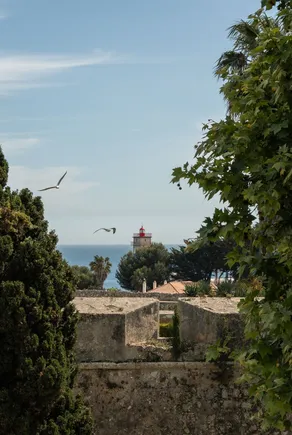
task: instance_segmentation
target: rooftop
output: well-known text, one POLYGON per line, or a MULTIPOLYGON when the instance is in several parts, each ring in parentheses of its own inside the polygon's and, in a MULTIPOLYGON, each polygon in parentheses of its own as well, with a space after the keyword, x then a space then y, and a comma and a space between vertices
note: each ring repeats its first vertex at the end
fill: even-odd
POLYGON ((205 310, 214 312, 219 313, 239 313, 238 307, 238 303, 243 299, 239 297, 225 298, 227 297, 196 297, 191 299, 189 298, 181 298, 181 301, 189 303, 191 305, 196 306, 205 310))
POLYGON ((126 314, 130 312, 150 304, 158 300, 154 298, 129 298, 125 297, 121 298, 117 297, 118 298, 100 297, 96 298, 88 297, 76 297, 73 301, 74 304, 79 313, 84 314, 126 314))
POLYGON ((185 286, 187 285, 194 284, 190 281, 173 281, 166 284, 159 286, 155 289, 150 290, 146 293, 156 293, 175 294, 185 294, 185 286))

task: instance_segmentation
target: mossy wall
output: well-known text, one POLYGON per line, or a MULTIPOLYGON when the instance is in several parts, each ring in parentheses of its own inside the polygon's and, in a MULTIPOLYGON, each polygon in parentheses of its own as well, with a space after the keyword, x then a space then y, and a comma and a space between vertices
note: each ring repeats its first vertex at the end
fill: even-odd
POLYGON ((231 365, 222 378, 222 372, 215 364, 199 362, 188 362, 132 363, 128 362, 119 364, 111 363, 101 363, 81 364, 78 379, 79 387, 83 392, 91 405, 96 423, 96 430, 95 435, 173 435, 258 435, 262 433, 251 419, 254 411, 244 389, 235 384, 236 374, 231 365))

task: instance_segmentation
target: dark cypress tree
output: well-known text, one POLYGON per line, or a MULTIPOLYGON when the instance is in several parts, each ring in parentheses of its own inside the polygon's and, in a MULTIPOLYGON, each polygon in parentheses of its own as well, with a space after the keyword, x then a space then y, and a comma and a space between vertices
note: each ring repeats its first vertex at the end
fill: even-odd
POLYGON ((13 193, 6 185, 8 176, 8 165, 0 148, 0 434, 11 435, 92 435, 92 420, 89 412, 79 396, 75 397, 73 387, 77 367, 74 358, 74 346, 76 335, 77 314, 72 303, 74 288, 73 276, 70 268, 56 249, 57 237, 54 232, 48 232, 48 225, 44 218, 44 209, 40 197, 34 197, 28 189, 13 193))

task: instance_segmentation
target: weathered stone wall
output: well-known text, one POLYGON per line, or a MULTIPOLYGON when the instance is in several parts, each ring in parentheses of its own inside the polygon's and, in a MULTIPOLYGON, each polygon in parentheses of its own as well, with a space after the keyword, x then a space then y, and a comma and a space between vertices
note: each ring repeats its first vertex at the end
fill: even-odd
POLYGON ((77 331, 76 356, 78 362, 101 361, 113 361, 117 362, 140 358, 148 358, 147 353, 142 357, 141 350, 129 345, 133 344, 144 343, 158 337, 158 301, 152 298, 150 299, 102 298, 78 297, 74 299, 74 303, 79 312, 80 319, 78 325, 77 331))
POLYGON ((244 324, 242 316, 239 314, 237 306, 241 298, 224 298, 220 297, 204 298, 196 297, 194 298, 181 298, 177 304, 180 323, 180 338, 186 353, 188 353, 192 360, 205 360, 205 355, 210 345, 214 345, 217 342, 228 344, 229 349, 242 348, 244 341, 244 333, 243 335, 244 324))
POLYGON ((187 363, 161 362, 163 363, 81 364, 78 379, 78 385, 91 405, 96 423, 95 435, 182 435, 186 434, 197 435, 260 435, 261 431, 250 419, 254 411, 245 391, 235 384, 235 375, 232 364, 223 374, 215 364, 194 362, 187 363))
POLYGON ((131 292, 124 291, 120 290, 109 291, 103 290, 88 289, 86 290, 76 290, 75 297, 107 297, 111 298, 113 297, 130 298, 128 297, 135 298, 154 298, 163 301, 176 301, 184 295, 180 294, 171 294, 153 293, 131 292))
POLYGON ((77 334, 76 353, 77 361, 115 361, 117 355, 124 359, 125 326, 124 317, 118 314, 113 314, 109 316, 105 314, 101 314, 97 316, 90 314, 85 314, 81 313, 77 334))
MULTIPOLYGON (((234 334, 228 345, 237 346, 242 344, 243 319, 238 312, 237 305, 239 298, 180 298, 177 302, 180 324, 180 337, 183 345, 179 353, 174 352, 171 340, 156 339, 159 323, 159 300, 152 294, 148 296, 125 293, 121 296, 104 294, 94 298, 86 293, 86 297, 76 297, 74 301, 81 317, 79 322, 76 348, 78 361, 80 366, 77 389, 81 390, 91 406, 96 424, 95 435, 257 435, 263 434, 250 417, 256 412, 244 388, 235 383, 238 376, 237 367, 227 362, 218 365, 205 362, 205 355, 209 345, 234 334)), ((164 295, 168 301, 171 295, 164 295)), ((276 431, 268 435, 277 435, 276 431)))
POLYGON ((143 306, 138 309, 131 311, 126 315, 126 329, 125 327, 126 335, 126 344, 132 344, 150 341, 157 338, 158 334, 158 302, 153 302, 153 299, 149 300, 149 304, 143 306))

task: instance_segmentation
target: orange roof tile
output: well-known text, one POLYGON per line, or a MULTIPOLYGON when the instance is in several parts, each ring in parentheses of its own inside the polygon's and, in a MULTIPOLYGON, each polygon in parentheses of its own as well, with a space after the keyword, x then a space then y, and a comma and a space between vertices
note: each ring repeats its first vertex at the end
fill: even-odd
POLYGON ((184 294, 185 292, 185 286, 188 284, 192 284, 192 282, 190 281, 173 281, 158 287, 155 289, 150 290, 146 293, 156 293, 175 294, 184 294))

